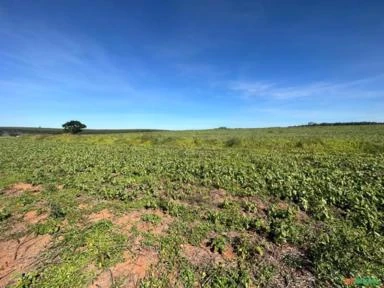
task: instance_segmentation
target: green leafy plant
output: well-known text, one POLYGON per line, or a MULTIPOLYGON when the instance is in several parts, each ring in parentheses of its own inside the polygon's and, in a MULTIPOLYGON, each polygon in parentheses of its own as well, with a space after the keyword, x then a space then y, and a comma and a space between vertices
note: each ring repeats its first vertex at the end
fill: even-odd
POLYGON ((298 232, 294 223, 295 212, 292 208, 284 209, 279 209, 274 206, 269 209, 268 215, 268 219, 270 220, 269 227, 269 237, 276 243, 283 243, 289 241, 293 242, 298 232))
POLYGON ((0 211, 0 221, 2 221, 7 219, 12 216, 11 215, 11 214, 7 209, 3 209, 1 210, 0 211))
POLYGON ((217 236, 215 237, 210 239, 207 245, 209 245, 208 246, 212 252, 216 252, 221 254, 223 253, 228 242, 227 238, 224 236, 217 236))
POLYGON ((249 271, 244 268, 240 267, 232 268, 232 269, 220 266, 211 268, 204 272, 205 276, 202 281, 202 287, 223 288, 228 288, 226 287, 235 288, 244 288, 249 287, 249 283, 251 282, 249 271))
POLYGON ((322 280, 326 280, 331 282, 335 285, 339 285, 344 277, 348 277, 356 275, 374 275, 378 276, 383 275, 384 269, 384 265, 376 265, 370 259, 380 259, 384 254, 383 246, 384 242, 382 237, 372 235, 367 237, 364 229, 352 227, 350 223, 342 223, 334 222, 327 225, 324 229, 313 241, 310 247, 309 255, 314 267, 317 276, 322 280))
POLYGON ((35 272, 31 272, 27 273, 22 273, 21 277, 18 280, 15 286, 15 288, 26 288, 37 287, 39 279, 41 276, 39 273, 35 272))
POLYGON ((245 212, 253 213, 257 212, 257 205, 254 203, 250 201, 243 201, 241 204, 241 206, 245 212))
POLYGON ((141 216, 141 219, 146 222, 148 222, 154 224, 159 224, 161 222, 162 218, 159 216, 155 214, 145 214, 141 216))
POLYGON ((231 242, 234 251, 240 259, 248 261, 254 260, 258 255, 263 257, 264 253, 264 249, 262 245, 256 242, 243 237, 235 237, 231 242))
POLYGON ((54 218, 64 218, 66 215, 66 213, 63 207, 62 207, 57 203, 51 203, 51 216, 54 218))

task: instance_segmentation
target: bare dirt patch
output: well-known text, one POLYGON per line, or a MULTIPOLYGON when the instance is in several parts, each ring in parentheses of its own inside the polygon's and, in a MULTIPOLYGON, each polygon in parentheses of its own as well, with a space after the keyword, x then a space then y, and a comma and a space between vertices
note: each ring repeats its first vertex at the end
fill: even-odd
MULTIPOLYGON (((139 236, 134 239, 130 249, 124 252, 124 261, 100 273, 94 281, 90 284, 89 288, 108 287, 112 286, 118 281, 123 281, 122 287, 138 287, 139 281, 145 277, 150 270, 151 266, 156 264, 159 259, 157 252, 150 248, 142 248, 141 245, 142 237, 139 236)), ((88 219, 92 222, 107 219, 111 220, 114 224, 118 226, 120 231, 128 236, 132 236, 131 229, 134 225, 139 232, 148 232, 157 235, 161 235, 168 229, 169 225, 174 219, 160 210, 150 210, 142 209, 134 211, 118 216, 113 215, 109 210, 105 209, 99 212, 91 214, 88 219), (148 221, 144 221, 142 217, 147 214, 157 215, 161 220, 157 223, 153 223, 148 221)))
MULTIPOLYGON (((148 232, 149 232, 156 235, 161 235, 168 229, 169 225, 173 220, 172 217, 169 216, 165 214, 161 211, 160 210, 156 210, 149 213, 160 217, 161 218, 161 222, 156 224, 148 222, 144 222, 142 221, 139 223, 137 223, 137 227, 139 231, 148 232)), ((146 210, 144 214, 143 215, 148 213, 146 210)))
POLYGON ((31 234, 16 240, 0 241, 0 287, 3 287, 14 282, 14 278, 21 273, 30 270, 38 262, 39 256, 43 250, 45 250, 50 244, 52 237, 49 235, 43 235, 35 236, 31 234))
POLYGON ((35 210, 34 210, 27 212, 24 216, 24 221, 30 224, 35 224, 40 222, 48 218, 49 215, 46 213, 40 214, 35 210))
POLYGON ((141 209, 143 210, 133 211, 125 215, 116 218, 113 222, 118 225, 123 233, 129 233, 130 229, 134 226, 141 232, 149 232, 156 235, 161 235, 168 229, 169 225, 173 220, 172 217, 165 214, 159 210, 147 210, 141 209), (161 218, 160 223, 156 223, 146 222, 142 220, 142 216, 146 214, 153 214, 161 218))
POLYGON ((211 201, 215 204, 219 204, 224 200, 227 198, 227 192, 225 190, 221 189, 215 189, 210 191, 210 195, 211 201))
POLYGON ((170 224, 173 220, 170 216, 165 214, 160 210, 150 210, 142 209, 134 211, 124 214, 120 216, 116 216, 110 212, 107 208, 100 211, 89 215, 88 220, 91 222, 96 222, 102 220, 110 220, 119 227, 121 232, 127 235, 131 234, 131 229, 134 225, 139 232, 144 232, 151 233, 157 235, 162 235, 168 228, 170 224), (143 215, 147 214, 153 214, 159 217, 162 220, 158 223, 147 222, 142 220, 143 215))
POLYGON ((223 262, 223 258, 220 254, 211 252, 208 248, 204 247, 199 247, 188 244, 181 244, 180 246, 181 250, 181 254, 192 264, 197 266, 200 265, 206 265, 212 263, 218 263, 223 262))
POLYGON ((272 245, 268 248, 268 252, 264 256, 262 261, 270 264, 275 267, 279 267, 279 273, 275 274, 271 281, 271 287, 315 287, 315 278, 310 271, 309 267, 309 263, 305 256, 303 251, 300 251, 297 247, 287 244, 285 244, 280 246, 272 245))
POLYGON ((19 196, 25 192, 29 192, 36 193, 41 191, 42 190, 42 186, 40 185, 35 185, 37 186, 27 183, 20 182, 12 185, 8 188, 1 192, 7 196, 19 196))
POLYGON ((13 238, 22 236, 20 234, 24 235, 26 234, 28 229, 28 225, 31 225, 43 222, 48 218, 49 214, 47 213, 40 213, 36 210, 31 210, 21 216, 17 215, 13 217, 11 222, 7 224, 7 228, 1 236, 0 238, 7 238, 11 236, 13 238), (14 235, 17 234, 19 235, 14 235))
POLYGON ((25 222, 20 222, 18 221, 12 225, 11 229, 6 232, 9 232, 5 234, 10 235, 19 233, 22 233, 26 231, 27 230, 27 226, 25 222))
POLYGON ((140 211, 133 211, 129 213, 123 215, 116 218, 114 222, 117 225, 121 227, 130 226, 131 226, 135 223, 139 222, 141 220, 141 216, 144 214, 143 212, 139 210, 140 211))
POLYGON ((129 251, 124 252, 124 262, 117 264, 106 271, 102 272, 92 283, 89 287, 90 288, 109 287, 115 283, 116 279, 124 279, 123 287, 128 288, 133 287, 137 287, 138 282, 145 277, 149 270, 151 266, 156 264, 158 261, 158 256, 156 252, 152 250, 146 249, 148 250, 143 250, 137 255, 133 257, 129 251))
POLYGON ((112 219, 114 215, 107 209, 106 209, 101 210, 101 211, 90 214, 88 219, 92 222, 96 222, 102 220, 108 220, 112 219))
POLYGON ((225 260, 230 261, 235 259, 236 258, 236 254, 234 253, 233 248, 229 245, 227 245, 222 254, 222 256, 225 260))

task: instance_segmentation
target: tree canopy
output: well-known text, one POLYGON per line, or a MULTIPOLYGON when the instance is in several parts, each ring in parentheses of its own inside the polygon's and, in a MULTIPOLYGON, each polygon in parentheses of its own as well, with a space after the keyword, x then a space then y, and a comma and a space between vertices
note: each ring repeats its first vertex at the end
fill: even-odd
POLYGON ((71 120, 63 124, 62 126, 64 129, 64 131, 69 133, 76 134, 82 131, 82 129, 86 128, 87 126, 79 121, 75 120, 71 120))

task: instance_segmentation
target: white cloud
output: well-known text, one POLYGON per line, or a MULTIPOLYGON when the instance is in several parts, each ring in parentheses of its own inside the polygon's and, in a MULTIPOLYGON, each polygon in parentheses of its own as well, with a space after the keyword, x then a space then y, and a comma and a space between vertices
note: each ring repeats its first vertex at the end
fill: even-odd
POLYGON ((73 99, 78 99, 83 95, 89 95, 88 99, 106 99, 112 95, 122 100, 128 99, 139 102, 144 95, 138 92, 132 83, 129 69, 121 69, 121 65, 115 61, 99 43, 83 36, 77 35, 70 35, 45 27, 22 28, 14 26, 15 30, 8 29, 4 30, 0 29, 0 41, 8 44, 0 46, 0 56, 4 70, 8 69, 14 73, 8 75, 4 74, 0 80, 0 94, 3 104, 16 102, 33 105, 38 101, 46 103, 71 103, 73 99))
POLYGON ((229 85, 229 89, 240 93, 248 98, 261 97, 270 98, 278 100, 293 99, 307 97, 328 97, 330 96, 356 98, 363 98, 384 97, 384 87, 381 82, 384 78, 384 73, 373 77, 365 78, 352 81, 340 82, 316 82, 294 86, 286 86, 271 82, 251 81, 239 81, 233 82, 229 85))

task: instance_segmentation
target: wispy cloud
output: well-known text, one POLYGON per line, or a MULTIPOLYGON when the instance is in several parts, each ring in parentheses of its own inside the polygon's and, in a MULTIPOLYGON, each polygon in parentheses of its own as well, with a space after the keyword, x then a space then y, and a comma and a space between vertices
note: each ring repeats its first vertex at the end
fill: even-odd
POLYGON ((40 85, 46 87, 54 86, 63 90, 71 88, 88 90, 93 91, 116 91, 117 86, 121 92, 133 91, 127 75, 116 66, 108 56, 101 46, 87 39, 72 37, 47 29, 43 31, 23 30, 15 34, 9 33, 0 33, 4 41, 7 41, 7 46, 15 48, 4 50, 0 48, 0 55, 6 65, 17 67, 23 72, 23 78, 17 77, 12 77, 11 85, 6 87, 17 86, 17 82, 23 87, 40 85))
POLYGON ((384 73, 373 77, 358 79, 353 81, 339 82, 314 82, 306 84, 294 86, 285 86, 274 82, 252 81, 240 81, 230 82, 229 89, 249 98, 260 97, 270 98, 278 100, 293 99, 307 97, 326 97, 332 95, 332 96, 356 98, 384 97, 384 84, 383 86, 384 73))

